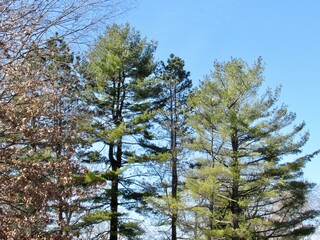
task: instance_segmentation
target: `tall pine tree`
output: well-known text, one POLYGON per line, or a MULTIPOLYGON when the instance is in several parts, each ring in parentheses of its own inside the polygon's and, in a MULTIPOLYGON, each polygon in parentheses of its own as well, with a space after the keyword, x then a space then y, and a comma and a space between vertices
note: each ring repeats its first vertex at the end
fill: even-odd
POLYGON ((157 45, 141 37, 140 33, 128 25, 115 25, 107 28, 106 34, 98 39, 88 55, 87 72, 87 91, 86 98, 93 114, 90 130, 93 138, 93 142, 101 144, 106 148, 106 154, 95 151, 96 160, 104 161, 106 168, 98 170, 110 184, 110 188, 106 190, 104 195, 101 199, 104 204, 110 205, 107 214, 110 219, 110 240, 117 240, 119 235, 124 235, 133 239, 134 235, 139 235, 142 231, 135 222, 125 222, 120 207, 133 207, 143 195, 133 177, 128 176, 133 173, 137 162, 145 160, 144 150, 140 145, 145 144, 147 139, 151 137, 149 130, 150 120, 159 88, 157 88, 152 80, 152 76, 155 66, 153 55, 157 45))
POLYGON ((202 153, 204 157, 197 160, 187 176, 187 186, 192 202, 189 197, 188 220, 185 224, 192 232, 193 237, 197 239, 211 239, 224 238, 237 240, 242 239, 266 239, 273 238, 294 239, 300 236, 308 235, 314 231, 315 227, 309 220, 318 215, 318 211, 304 210, 307 194, 313 185, 303 180, 303 167, 318 152, 295 158, 294 155, 301 153, 302 148, 308 139, 308 133, 303 133, 304 123, 292 126, 296 117, 294 113, 289 112, 286 105, 276 106, 279 94, 279 88, 274 93, 270 89, 260 96, 258 92, 263 82, 263 66, 260 59, 250 68, 245 61, 233 59, 227 63, 214 63, 215 71, 203 81, 190 99, 189 103, 194 112, 190 117, 190 124, 194 129, 196 138, 189 147, 202 153))
POLYGON ((182 170, 186 161, 183 161, 185 157, 185 149, 182 143, 188 134, 188 128, 186 122, 186 117, 187 105, 186 107, 187 98, 191 92, 192 82, 189 78, 190 74, 184 69, 185 65, 184 61, 180 58, 171 54, 167 62, 161 62, 160 69, 160 79, 162 92, 159 98, 161 101, 161 107, 158 111, 156 122, 162 130, 158 134, 161 139, 159 145, 163 146, 160 153, 167 152, 167 160, 155 165, 163 166, 157 169, 160 180, 160 188, 158 191, 159 198, 152 198, 151 201, 153 205, 164 218, 162 224, 166 225, 169 217, 171 232, 171 239, 176 240, 177 236, 179 200, 179 191, 181 191, 182 185, 181 183, 183 174, 182 170), (160 169, 164 170, 160 174, 160 169))

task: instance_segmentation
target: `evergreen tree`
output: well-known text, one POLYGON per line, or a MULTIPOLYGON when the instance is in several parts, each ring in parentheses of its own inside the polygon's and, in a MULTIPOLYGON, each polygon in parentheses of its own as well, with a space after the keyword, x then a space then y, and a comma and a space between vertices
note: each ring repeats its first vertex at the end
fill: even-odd
MULTIPOLYGON (((160 198, 152 198, 151 201, 156 209, 157 208, 159 213, 170 219, 171 233, 171 239, 177 239, 178 214, 179 196, 179 190, 181 190, 181 178, 179 182, 179 178, 184 173, 182 172, 183 166, 184 148, 182 144, 188 133, 188 128, 186 124, 186 117, 185 117, 187 97, 191 91, 192 81, 189 79, 190 73, 184 69, 184 62, 182 59, 171 54, 167 62, 161 62, 160 77, 162 93, 159 97, 162 103, 161 108, 158 112, 156 119, 157 124, 159 124, 162 130, 160 132, 161 136, 157 136, 163 140, 159 145, 167 144, 161 149, 161 153, 166 152, 168 159, 157 164, 158 165, 164 165, 164 172, 161 174, 160 185, 163 191, 158 192, 160 198)), ((158 174, 160 173, 158 168, 158 174)))
POLYGON ((139 185, 132 175, 135 167, 141 161, 145 161, 147 157, 144 153, 143 147, 152 136, 148 129, 150 125, 150 121, 159 89, 152 80, 152 76, 155 66, 153 55, 157 45, 141 37, 140 33, 132 28, 128 24, 124 26, 115 24, 107 28, 106 34, 98 39, 88 55, 88 61, 86 69, 87 87, 86 100, 92 110, 93 116, 91 125, 88 129, 91 133, 93 143, 98 143, 106 147, 106 154, 94 151, 95 160, 105 163, 106 168, 97 170, 110 182, 110 187, 100 199, 100 205, 109 204, 109 211, 105 212, 107 218, 110 218, 110 240, 118 239, 119 234, 131 238, 142 233, 142 229, 134 222, 120 222, 123 215, 118 207, 134 207, 137 203, 137 199, 143 197, 143 193, 139 189, 139 185))
POLYGON ((295 158, 292 156, 301 153, 302 148, 308 139, 309 133, 303 133, 304 123, 295 125, 289 130, 296 117, 294 113, 289 112, 286 105, 276 106, 279 95, 279 88, 273 93, 269 88, 264 95, 259 95, 258 91, 263 81, 263 66, 260 59, 250 68, 243 60, 233 59, 225 63, 214 62, 215 71, 203 81, 190 99, 189 104, 193 109, 194 113, 190 115, 189 122, 195 132, 196 137, 190 148, 201 152, 204 157, 197 160, 188 174, 186 184, 192 199, 187 209, 185 226, 192 230, 193 238, 198 239, 266 239, 273 238, 292 239, 311 234, 315 228, 314 224, 310 220, 317 216, 320 212, 305 209, 306 197, 313 185, 303 180, 303 167, 318 152, 308 155, 295 158))

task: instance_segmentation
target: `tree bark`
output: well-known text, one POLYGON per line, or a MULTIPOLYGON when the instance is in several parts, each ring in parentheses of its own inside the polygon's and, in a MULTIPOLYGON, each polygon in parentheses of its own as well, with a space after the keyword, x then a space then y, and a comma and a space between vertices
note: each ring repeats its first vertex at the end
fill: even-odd
POLYGON ((117 161, 114 157, 114 144, 113 142, 109 144, 109 157, 113 173, 111 183, 111 195, 110 208, 111 212, 110 225, 110 240, 117 240, 118 238, 118 189, 119 179, 117 174, 116 173, 118 169, 117 161))
POLYGON ((113 175, 111 190, 111 201, 110 205, 111 209, 111 213, 112 213, 110 221, 110 240, 117 240, 118 238, 118 189, 119 179, 117 175, 115 175, 114 177, 113 175))
MULTIPOLYGON (((119 180, 120 182, 119 176, 117 172, 121 168, 122 162, 122 136, 119 136, 116 143, 110 144, 109 155, 110 160, 113 173, 112 183, 111 190, 111 200, 110 207, 112 215, 110 221, 110 240, 118 240, 119 218, 118 208, 119 204, 119 180), (114 157, 113 147, 116 147, 116 152, 114 157)), ((113 120, 116 128, 120 127, 120 126, 123 121, 122 117, 122 113, 124 102, 126 95, 126 91, 124 84, 125 78, 125 74, 120 71, 117 85, 115 80, 113 83, 113 85, 116 90, 116 93, 113 99, 114 111, 112 112, 113 116, 113 120)))
MULTIPOLYGON (((231 135, 232 150, 233 154, 232 171, 233 176, 232 189, 232 193, 231 200, 232 198, 231 207, 231 211, 235 216, 232 221, 232 228, 234 229, 238 229, 239 227, 239 217, 241 210, 238 202, 239 200, 239 182, 240 178, 238 158, 238 144, 239 146, 237 132, 236 130, 232 136, 231 135)), ((232 236, 232 240, 240 240, 240 237, 236 236, 232 236)))
MULTIPOLYGON (((174 83, 174 87, 173 92, 171 88, 170 93, 171 97, 170 102, 171 134, 171 142, 172 164, 172 181, 171 185, 172 189, 171 188, 172 194, 172 198, 173 200, 177 200, 178 177, 177 168, 177 126, 176 128, 177 122, 177 114, 176 83, 174 83)), ((171 238, 172 240, 176 240, 177 238, 177 222, 178 214, 176 209, 173 209, 172 215, 171 218, 171 231, 172 229, 171 238)))

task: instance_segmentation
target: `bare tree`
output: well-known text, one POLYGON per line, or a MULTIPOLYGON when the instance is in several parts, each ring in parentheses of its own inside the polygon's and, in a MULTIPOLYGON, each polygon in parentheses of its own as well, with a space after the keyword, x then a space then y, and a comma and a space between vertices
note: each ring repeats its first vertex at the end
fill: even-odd
POLYGON ((9 62, 24 54, 30 48, 30 44, 36 42, 38 46, 40 42, 47 39, 52 36, 57 32, 63 37, 75 42, 81 42, 85 36, 90 34, 92 30, 97 28, 102 25, 104 28, 106 21, 123 13, 132 7, 132 0, 3 0, 0 4, 0 56, 1 64, 3 64, 3 60, 8 59, 9 62))

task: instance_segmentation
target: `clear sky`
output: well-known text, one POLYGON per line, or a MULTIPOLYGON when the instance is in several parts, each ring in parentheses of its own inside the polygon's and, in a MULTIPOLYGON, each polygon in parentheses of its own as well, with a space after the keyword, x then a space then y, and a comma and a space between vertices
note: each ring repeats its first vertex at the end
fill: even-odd
MULTIPOLYGON (((166 60, 171 52, 185 60, 187 70, 191 72, 194 85, 198 84, 201 79, 213 69, 212 64, 214 60, 223 61, 228 60, 232 57, 241 58, 247 61, 251 65, 260 55, 266 64, 264 86, 273 88, 281 84, 283 88, 279 104, 284 103, 288 105, 290 110, 297 114, 297 123, 304 120, 307 124, 306 129, 310 131, 310 139, 304 149, 306 153, 311 153, 320 147, 320 123, 319 119, 320 87, 320 0, 314 0, 180 0, 137 0, 135 7, 116 21, 120 23, 128 22, 150 40, 158 40, 157 60, 166 60)), ((320 156, 316 156, 305 168, 305 178, 320 184, 320 156)))

